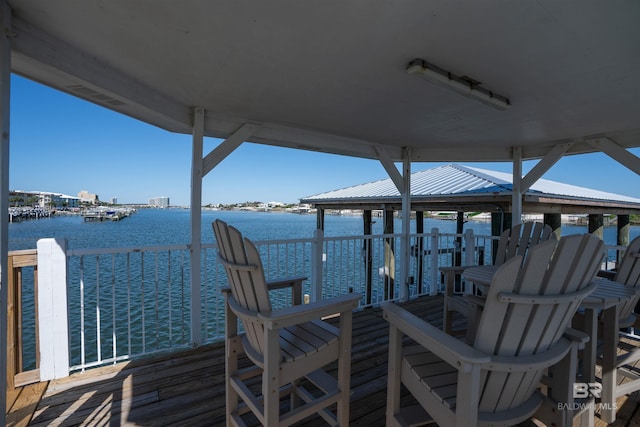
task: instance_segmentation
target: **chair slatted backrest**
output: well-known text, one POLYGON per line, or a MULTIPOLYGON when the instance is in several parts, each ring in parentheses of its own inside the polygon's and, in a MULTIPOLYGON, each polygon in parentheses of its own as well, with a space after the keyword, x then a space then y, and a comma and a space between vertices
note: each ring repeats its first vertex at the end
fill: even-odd
MULTIPOLYGON (((614 279, 616 282, 621 283, 628 287, 635 289, 640 289, 640 235, 630 243, 625 252, 622 259, 618 265, 618 269, 614 279)), ((636 305, 638 301, 638 295, 637 297, 627 300, 620 308, 619 316, 622 322, 629 319, 634 311, 636 305)))
MULTIPOLYGON (((483 352, 499 356, 530 356, 546 351, 556 344, 569 326, 572 318, 582 300, 587 294, 585 289, 591 290, 590 284, 598 271, 603 255, 603 243, 595 237, 588 235, 567 236, 558 242, 554 240, 541 243, 530 249, 521 269, 522 255, 517 255, 505 263, 497 272, 488 291, 486 303, 479 322, 474 346, 483 352), (507 295, 550 296, 556 297, 533 301, 533 297, 511 300, 503 298, 507 295)), ((534 370, 526 373, 483 372, 484 387, 479 410, 489 412, 507 410, 524 402, 538 386, 543 372, 534 370)))
POLYGON ((240 231, 220 220, 216 220, 213 224, 220 258, 225 268, 233 299, 244 309, 254 313, 254 316, 246 316, 238 315, 243 324, 247 338, 252 348, 260 354, 264 354, 264 328, 262 322, 255 317, 256 313, 271 311, 271 305, 261 259, 258 250, 250 240, 243 238, 240 231))
POLYGON ((550 226, 537 222, 530 222, 516 225, 511 228, 504 231, 499 239, 494 264, 498 266, 515 256, 519 255, 525 257, 528 249, 542 242, 556 237, 550 226))

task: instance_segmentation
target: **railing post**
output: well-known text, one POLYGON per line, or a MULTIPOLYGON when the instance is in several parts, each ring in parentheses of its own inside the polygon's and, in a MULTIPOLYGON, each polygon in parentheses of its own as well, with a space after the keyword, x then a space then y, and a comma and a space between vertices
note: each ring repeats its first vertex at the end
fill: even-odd
POLYGON ((474 234, 472 229, 467 229, 464 236, 465 244, 465 265, 470 266, 475 264, 475 254, 476 250, 475 239, 474 234))
POLYGON ((438 291, 439 276, 439 232, 438 228, 432 228, 431 231, 430 259, 431 271, 431 286, 430 295, 436 295, 438 291))
POLYGON ((67 274, 66 240, 48 238, 38 240, 37 245, 38 271, 38 318, 40 357, 40 377, 42 381, 66 377, 69 373, 69 344, 67 286, 66 280, 67 274))
POLYGON ((322 287, 323 283, 322 279, 323 279, 322 275, 324 255, 323 250, 323 231, 317 228, 314 233, 312 248, 312 275, 311 280, 312 284, 311 291, 312 292, 311 299, 313 302, 322 300, 322 294, 323 292, 322 287))

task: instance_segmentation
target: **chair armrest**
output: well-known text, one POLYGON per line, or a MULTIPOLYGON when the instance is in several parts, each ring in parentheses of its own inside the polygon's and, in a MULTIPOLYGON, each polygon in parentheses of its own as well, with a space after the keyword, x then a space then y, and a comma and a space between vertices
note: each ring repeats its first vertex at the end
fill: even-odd
POLYGON ((298 305, 302 303, 302 282, 309 278, 306 276, 293 276, 291 277, 281 278, 273 280, 268 280, 266 283, 269 291, 274 290, 286 288, 292 288, 292 305, 298 305))
POLYGON ((457 275, 461 275, 468 266, 453 266, 451 267, 440 267, 439 270, 443 274, 445 291, 445 298, 449 297, 454 295, 454 288, 455 278, 457 275))
POLYGON ((389 302, 381 303, 385 319, 389 322, 391 326, 396 328, 422 346, 435 354, 440 358, 458 369, 464 364, 488 364, 491 360, 490 356, 462 342, 405 310, 393 303, 389 302))
POLYGON ((448 273, 461 274, 465 269, 471 267, 469 266, 452 266, 448 267, 439 267, 439 270, 443 273, 447 274, 448 273))
POLYGON ((590 339, 589 335, 582 331, 573 328, 569 328, 564 332, 564 336, 574 342, 578 342, 579 348, 583 348, 584 346, 590 339))
POLYGON ((634 312, 631 316, 635 317, 634 323, 633 323, 632 327, 636 329, 640 329, 640 314, 634 312))
POLYGON ((616 276, 617 272, 612 270, 599 270, 596 275, 598 277, 604 278, 610 280, 614 280, 616 276))
POLYGON ((479 296, 470 294, 467 294, 462 297, 469 303, 474 305, 478 307, 484 307, 487 298, 479 296))
POLYGON ((554 346, 543 352, 530 355, 504 356, 492 356, 490 364, 492 371, 501 372, 526 372, 539 371, 554 365, 560 361, 569 351, 572 345, 580 346, 579 342, 575 342, 569 337, 563 335, 554 346))
POLYGON ((302 282, 309 278, 306 276, 291 276, 293 277, 280 278, 272 280, 267 280, 267 285, 270 290, 279 289, 297 286, 301 286, 302 282))
POLYGON ((262 320, 268 329, 278 329, 306 322, 312 320, 319 319, 326 316, 350 312, 358 306, 358 303, 363 296, 359 293, 351 293, 309 304, 293 306, 269 312, 258 313, 258 317, 262 320))

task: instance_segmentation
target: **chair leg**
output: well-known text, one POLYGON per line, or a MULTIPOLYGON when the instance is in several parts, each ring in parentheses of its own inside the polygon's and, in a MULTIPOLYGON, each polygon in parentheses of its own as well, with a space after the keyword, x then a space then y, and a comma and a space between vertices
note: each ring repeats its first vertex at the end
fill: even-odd
MULTIPOLYGON (((602 392, 601 401, 603 405, 601 412, 601 419, 607 423, 613 423, 616 418, 616 411, 615 407, 616 401, 616 395, 615 390, 617 382, 617 365, 616 367, 618 337, 617 333, 603 333, 602 392)), ((617 331, 618 314, 616 307, 612 307, 603 311, 603 331, 617 331)))
POLYGON ((301 381, 299 380, 295 380, 291 383, 290 402, 290 406, 292 410, 297 407, 301 405, 303 402, 300 396, 298 389, 299 386, 301 381))
POLYGON ((279 371, 280 367, 279 360, 280 355, 279 342, 279 331, 265 328, 265 334, 264 369, 262 377, 262 390, 264 402, 263 415, 263 424, 266 426, 278 426, 280 421, 279 407, 280 395, 279 371))
POLYGON ((352 312, 341 312, 339 325, 340 335, 340 352, 338 364, 338 386, 340 390, 341 397, 337 404, 337 414, 338 425, 347 427, 349 425, 350 407, 350 386, 351 364, 352 323, 352 312))
POLYGON ((226 425, 233 425, 231 422, 231 414, 236 413, 238 409, 238 395, 234 388, 231 385, 231 377, 238 369, 238 355, 242 350, 241 338, 235 335, 234 337, 228 338, 226 343, 225 370, 225 383, 226 415, 226 425))
POLYGON ((398 329, 390 324, 389 335, 389 341, 388 346, 389 350, 388 367, 388 374, 387 379, 388 383, 387 392, 386 415, 386 426, 392 426, 396 425, 395 416, 400 412, 401 373, 402 336, 398 329))
POLYGON ((446 271, 444 275, 445 288, 444 299, 443 329, 446 333, 450 334, 452 330, 452 313, 449 309, 448 304, 448 299, 454 295, 455 272, 450 271, 446 271))
POLYGON ((469 313, 467 319, 467 329, 466 336, 468 342, 473 343, 475 340, 476 332, 478 323, 479 323, 482 312, 482 307, 474 303, 470 302, 469 305, 469 313))
POLYGON ((460 426, 476 426, 478 418, 478 409, 480 394, 480 387, 481 369, 477 366, 472 366, 471 369, 459 370, 458 374, 456 416, 456 424, 460 426))
MULTIPOLYGON (((573 344, 571 349, 563 359, 548 370, 551 372, 552 383, 548 391, 548 396, 553 404, 561 403, 566 404, 569 409, 574 407, 573 387, 577 377, 577 367, 578 353, 577 344, 573 344)), ((571 426, 573 423, 574 413, 573 409, 560 411, 556 409, 553 413, 556 418, 552 424, 559 427, 566 426, 571 426)))

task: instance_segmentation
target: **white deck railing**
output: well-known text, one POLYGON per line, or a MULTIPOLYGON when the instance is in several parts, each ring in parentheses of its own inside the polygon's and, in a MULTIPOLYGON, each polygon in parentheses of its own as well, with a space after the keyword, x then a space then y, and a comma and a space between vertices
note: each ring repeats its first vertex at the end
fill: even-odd
MULTIPOLYGON (((84 369, 159 352, 165 352, 191 346, 191 294, 188 245, 107 249, 61 249, 67 264, 64 273, 65 293, 52 287, 48 292, 49 298, 40 299, 39 312, 54 320, 62 317, 60 305, 66 305, 68 336, 65 341, 60 335, 60 327, 56 329, 55 342, 41 349, 43 365, 51 346, 67 345, 69 357, 66 372, 84 369), (42 304, 53 305, 50 310, 42 304)), ((305 276, 302 293, 319 300, 352 291, 362 293, 361 307, 379 304, 382 300, 398 298, 400 284, 394 281, 400 265, 399 252, 400 238, 398 234, 368 236, 324 237, 320 233, 309 239, 257 241, 268 279, 292 276, 305 276)), ((433 228, 430 233, 411 235, 411 258, 408 279, 410 297, 438 293, 441 289, 439 267, 452 265, 458 261, 463 265, 490 264, 492 237, 475 235, 469 229, 464 235, 444 234, 433 228)), ((224 333, 224 305, 220 288, 226 285, 226 275, 218 262, 214 244, 202 244, 201 325, 204 342, 211 342, 221 339, 224 333)), ((58 240, 45 239, 53 243, 53 251, 39 248, 38 261, 48 274, 61 274, 56 268, 56 251, 63 247, 58 240)), ((279 291, 272 299, 274 305, 279 306, 292 298, 286 291, 279 291)), ((51 371, 50 377, 65 376, 65 369, 51 371)), ((60 350, 54 349, 51 354, 58 354, 60 350)))

